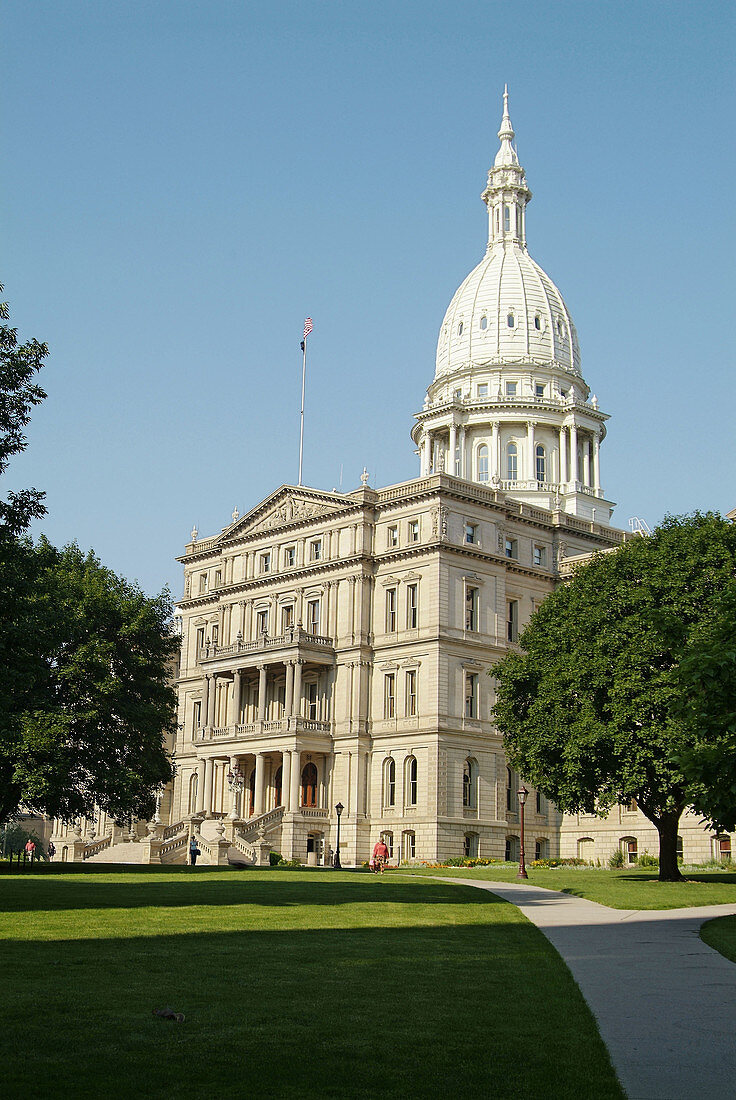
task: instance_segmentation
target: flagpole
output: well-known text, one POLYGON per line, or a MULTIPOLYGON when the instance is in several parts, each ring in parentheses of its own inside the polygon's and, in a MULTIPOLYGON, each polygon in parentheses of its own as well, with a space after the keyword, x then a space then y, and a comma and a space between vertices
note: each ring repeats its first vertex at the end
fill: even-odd
POLYGON ((298 486, 302 486, 303 448, 304 424, 305 383, 306 373, 306 356, 307 336, 305 335, 301 345, 303 353, 303 364, 302 377, 301 400, 300 429, 299 460, 298 486))

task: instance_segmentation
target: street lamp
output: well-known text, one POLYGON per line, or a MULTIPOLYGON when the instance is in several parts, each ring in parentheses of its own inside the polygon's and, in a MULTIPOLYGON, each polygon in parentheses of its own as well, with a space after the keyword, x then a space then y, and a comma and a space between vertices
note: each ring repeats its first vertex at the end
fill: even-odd
POLYGON ((339 801, 335 808, 337 816, 337 832, 336 849, 333 864, 333 869, 341 869, 340 854, 340 822, 344 807, 339 801))
POLYGON ((525 863, 525 848, 524 843, 525 839, 524 828, 524 809, 526 800, 529 792, 523 785, 517 792, 520 806, 520 860, 517 878, 522 879, 528 879, 525 863))

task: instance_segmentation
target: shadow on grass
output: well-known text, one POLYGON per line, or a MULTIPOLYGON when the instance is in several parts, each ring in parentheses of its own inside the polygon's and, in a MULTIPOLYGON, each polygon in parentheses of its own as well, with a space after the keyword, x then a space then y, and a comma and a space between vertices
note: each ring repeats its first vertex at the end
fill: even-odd
POLYGON ((4 1100, 47 1096, 164 1098, 237 1097, 391 1097, 479 1096, 564 1098, 575 1096, 618 1097, 622 1096, 590 1013, 568 971, 538 931, 508 906, 487 905, 488 921, 463 925, 458 888, 447 888, 459 909, 455 926, 191 934, 177 927, 174 935, 123 939, 0 943, 0 1047, 4 1100), (151 1009, 168 1005, 187 1016, 183 1025, 154 1018, 151 1009), (25 1059, 29 1030, 43 1038, 25 1059))

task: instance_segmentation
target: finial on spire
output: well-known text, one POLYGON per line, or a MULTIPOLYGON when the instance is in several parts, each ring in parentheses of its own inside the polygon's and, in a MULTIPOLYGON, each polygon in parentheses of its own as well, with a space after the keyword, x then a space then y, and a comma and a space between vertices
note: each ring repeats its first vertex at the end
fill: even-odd
POLYGON ((501 141, 501 146, 495 160, 495 166, 506 164, 518 164, 518 160, 516 152, 511 143, 515 136, 510 117, 508 107, 508 86, 505 84, 503 96, 503 114, 500 128, 498 132, 498 136, 501 141))

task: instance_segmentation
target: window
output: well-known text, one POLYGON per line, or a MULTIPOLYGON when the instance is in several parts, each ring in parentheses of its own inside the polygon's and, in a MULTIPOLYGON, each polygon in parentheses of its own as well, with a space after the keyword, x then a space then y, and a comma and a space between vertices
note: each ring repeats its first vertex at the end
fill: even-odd
POLYGON ((197 629, 196 636, 196 647, 197 651, 205 647, 205 628, 201 627, 197 629))
POLYGON ((413 755, 406 759, 405 768, 405 806, 417 806, 418 782, 417 784, 418 769, 417 760, 413 755))
POLYGON ((577 843, 578 857, 590 863, 593 861, 594 856, 595 842, 593 838, 584 837, 586 838, 580 838, 577 843))
POLYGON ((453 391, 453 400, 457 401, 461 401, 462 397, 462 388, 458 388, 453 391))
POLYGON ((488 481, 489 475, 489 455, 488 446, 484 444, 478 448, 477 455, 478 480, 482 482, 488 481))
POLYGON ((638 812, 638 804, 636 799, 632 798, 625 806, 625 812, 630 813, 634 813, 638 812))
POLYGON ((568 391, 566 390, 562 390, 561 388, 560 393, 561 397, 563 400, 567 399, 568 395, 568 391))
POLYGON ((384 807, 395 807, 395 762, 393 758, 389 757, 384 761, 383 776, 384 783, 383 784, 383 803, 384 807))
POLYGON ((507 812, 516 812, 516 804, 514 790, 513 774, 510 768, 507 767, 506 772, 506 808, 507 812))
POLYGON ((638 863, 638 843, 636 838, 632 837, 626 837, 621 840, 621 847, 624 854, 624 860, 629 865, 638 863))
POLYGON ((397 547, 399 542, 399 537, 398 526, 389 526, 387 530, 387 544, 389 548, 397 547))
POLYGON ((474 719, 478 718, 478 675, 474 673, 465 673, 465 717, 474 719))
POLYGON ((482 315, 480 319, 479 326, 481 330, 486 331, 488 323, 486 315, 482 315))
POLYGON ((260 559, 260 572, 263 574, 269 573, 271 568, 271 554, 268 552, 261 554, 260 559))
POLYGON ((464 762, 463 769, 463 807, 466 809, 473 809, 477 808, 477 790, 478 770, 476 760, 469 758, 464 762))
POLYGON ((418 586, 416 583, 408 584, 406 589, 407 597, 407 629, 416 629, 418 626, 418 586))
POLYGON ((478 834, 472 833, 467 833, 464 837, 463 851, 465 858, 476 858, 478 855, 478 834))
POLYGON ((538 398, 544 398, 545 396, 546 388, 544 384, 539 383, 535 383, 535 396, 538 398))
POLYGON ((506 472, 508 481, 516 481, 518 474, 518 451, 516 443, 510 442, 507 447, 507 468, 506 472))
POLYGON ((318 719, 318 684, 314 682, 306 684, 307 690, 307 718, 313 720, 318 719))
POLYGON ((291 546, 286 548, 284 552, 284 561, 285 567, 289 568, 295 566, 295 547, 291 546))
POLYGON ((683 839, 681 835, 678 834, 676 844, 676 857, 679 862, 683 862, 684 858, 683 839))
POLYGON ((397 588, 386 588, 386 610, 385 623, 386 632, 391 633, 396 631, 397 627, 397 588))
POLYGON ((411 862, 415 859, 416 849, 415 833, 412 831, 406 831, 402 833, 402 859, 406 862, 411 862))
POLYGON ((197 804, 198 778, 197 772, 193 772, 190 776, 189 783, 189 794, 188 811, 191 815, 196 812, 197 804))
POLYGON ((256 612, 256 631, 257 635, 262 635, 267 633, 268 629, 268 609, 264 609, 256 612))
POLYGON ((310 561, 319 561, 322 557, 322 540, 315 540, 310 545, 310 561))
POLYGON ((395 673, 386 673, 384 679, 384 719, 395 719, 395 673))
POLYGON ((214 580, 214 586, 217 588, 221 587, 222 583, 222 571, 219 569, 215 571, 214 580))
POLYGON ((535 449, 535 468, 536 480, 539 482, 546 482, 546 457, 544 445, 537 445, 535 449))
POLYGON ((211 640, 213 645, 217 647, 219 640, 219 624, 213 624, 211 628, 211 640))
POLYGON ((510 232, 510 224, 511 214, 509 205, 504 205, 503 210, 504 228, 504 232, 510 232))
POLYGON ((537 331, 541 331, 542 325, 540 314, 536 314, 534 320, 534 326, 537 331))
POLYGON ((717 838, 717 858, 723 861, 731 861, 731 838, 727 835, 722 835, 717 838))
POLYGON ((505 384, 505 392, 506 396, 517 396, 517 388, 518 384, 514 381, 507 381, 505 384))
POLYGON ((505 556, 510 559, 518 559, 518 540, 513 538, 507 537, 505 540, 505 556))
POLYGON ((202 594, 207 591, 207 575, 208 574, 204 573, 199 575, 199 593, 202 594))
POLYGON ((408 534, 410 542, 418 542, 420 537, 420 526, 418 520, 411 520, 408 525, 408 534))
POLYGON ((534 545, 533 550, 533 564, 538 567, 546 568, 546 549, 544 546, 534 545))
POLYGON ((287 605, 282 608, 282 632, 285 632, 291 628, 294 624, 294 605, 287 605))
POLYGON ((540 791, 536 790, 536 810, 537 814, 543 816, 546 812, 546 806, 544 798, 540 791))
POLYGON ((407 670, 406 677, 405 712, 407 717, 413 717, 417 715, 417 674, 416 670, 407 670))
POLYGON ((520 855, 520 844, 518 836, 511 835, 506 837, 505 852, 505 858, 506 862, 518 862, 520 855))
POLYGON ((465 630, 470 631, 478 631, 479 627, 479 617, 478 613, 479 603, 479 588, 467 585, 465 592, 465 630))
POLYGON ((548 855, 548 842, 546 838, 537 838, 535 841, 535 859, 538 860, 546 859, 548 855))
POLYGON ((507 641, 515 643, 518 639, 518 610, 519 604, 518 600, 507 600, 507 641))
POLYGON ((307 601, 307 632, 313 635, 319 635, 320 629, 320 599, 316 599, 307 601))
POLYGON ((515 319, 514 314, 510 312, 507 316, 507 327, 514 328, 515 324, 515 319))
POLYGON ((464 326, 462 320, 458 325, 457 331, 457 335, 462 336, 464 326))
POLYGON ((477 397, 480 399, 484 399, 488 397, 488 384, 479 384, 477 387, 477 397))
POLYGON ((301 804, 305 807, 316 807, 317 803, 317 768, 313 762, 308 762, 304 767, 302 771, 301 782, 301 804))
POLYGON ((557 332, 559 337, 562 338, 563 334, 563 326, 562 322, 558 317, 557 322, 557 332))
POLYGON ((393 859, 394 851, 394 841, 393 832, 387 831, 380 834, 381 839, 388 849, 389 855, 389 859, 393 859))
POLYGON ((202 709, 202 705, 201 701, 195 701, 193 708, 193 729, 198 730, 202 725, 201 717, 202 709))
POLYGON ((477 544, 478 538, 478 530, 477 526, 466 522, 465 527, 465 542, 468 544, 477 544))

